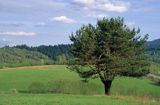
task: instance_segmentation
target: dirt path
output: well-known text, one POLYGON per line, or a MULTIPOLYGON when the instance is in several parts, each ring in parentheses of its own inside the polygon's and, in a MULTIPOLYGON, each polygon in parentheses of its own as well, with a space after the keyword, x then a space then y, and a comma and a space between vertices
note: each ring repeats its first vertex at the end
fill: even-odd
POLYGON ((37 69, 42 68, 47 68, 52 65, 42 65, 40 66, 29 66, 17 67, 9 68, 11 67, 6 67, 2 69, 0 69, 1 70, 13 70, 22 69, 26 69, 39 68, 37 69))

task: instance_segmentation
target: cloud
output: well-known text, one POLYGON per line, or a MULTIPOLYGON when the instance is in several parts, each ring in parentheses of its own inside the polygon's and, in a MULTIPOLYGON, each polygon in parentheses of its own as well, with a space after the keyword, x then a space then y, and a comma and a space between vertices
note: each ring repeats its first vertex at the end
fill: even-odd
POLYGON ((20 27, 24 25, 23 23, 13 22, 0 22, 0 27, 20 27))
POLYGON ((129 2, 115 1, 114 2, 110 0, 103 1, 101 0, 74 0, 73 2, 78 5, 84 7, 85 9, 98 10, 105 11, 114 12, 118 12, 120 13, 128 11, 130 4, 129 2))
POLYGON ((74 0, 75 3, 78 3, 84 5, 90 5, 95 3, 95 0, 74 0))
POLYGON ((116 3, 118 4, 110 3, 106 3, 102 4, 97 4, 97 8, 100 9, 113 12, 126 12, 128 9, 128 5, 124 3, 116 3))
POLYGON ((36 14, 35 16, 42 13, 44 14, 53 13, 53 11, 59 10, 63 9, 66 5, 66 3, 56 0, 5 0, 5 2, 2 0, 0 0, 0 12, 16 14, 28 15, 32 14, 36 14))
POLYGON ((34 36, 38 34, 34 32, 26 32, 20 31, 22 32, 0 32, 0 35, 4 35, 15 36, 34 36))
POLYGON ((76 23, 76 21, 72 19, 65 16, 58 16, 60 17, 55 17, 51 18, 51 21, 62 22, 60 23, 71 24, 76 23))
POLYGON ((87 15, 87 17, 100 18, 109 17, 109 15, 108 14, 96 13, 91 13, 87 15))
POLYGON ((14 22, 10 21, 12 22, 8 21, 10 22, 0 22, 0 27, 6 27, 4 28, 13 27, 17 28, 20 27, 28 27, 26 26, 30 27, 34 26, 35 27, 46 27, 49 25, 47 23, 43 22, 31 22, 27 21, 19 22, 14 22))
POLYGON ((34 25, 36 27, 44 27, 49 26, 44 22, 40 22, 34 25))

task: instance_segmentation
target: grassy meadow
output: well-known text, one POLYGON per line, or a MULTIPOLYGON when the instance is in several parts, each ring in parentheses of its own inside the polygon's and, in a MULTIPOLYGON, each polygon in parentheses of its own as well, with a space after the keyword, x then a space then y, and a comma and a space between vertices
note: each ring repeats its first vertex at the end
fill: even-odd
POLYGON ((0 95, 0 104, 3 105, 159 105, 159 103, 152 99, 153 100, 144 99, 146 98, 140 99, 134 99, 129 97, 125 97, 109 96, 108 97, 104 96, 90 96, 74 95, 56 94, 8 94, 4 95, 0 95))
POLYGON ((55 65, 53 66, 41 66, 27 67, 11 68, 13 69, 8 68, 0 70, 0 105, 107 105, 144 105, 142 104, 149 105, 158 105, 160 102, 160 86, 151 81, 146 78, 137 78, 121 77, 117 77, 113 82, 111 90, 112 95, 108 97, 103 96, 104 91, 103 86, 99 79, 90 80, 88 83, 82 82, 82 79, 75 73, 68 70, 65 65, 55 65))

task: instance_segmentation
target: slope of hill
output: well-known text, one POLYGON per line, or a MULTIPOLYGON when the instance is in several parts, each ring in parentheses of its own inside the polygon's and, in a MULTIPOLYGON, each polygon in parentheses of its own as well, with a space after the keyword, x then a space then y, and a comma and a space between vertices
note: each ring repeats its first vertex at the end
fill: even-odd
POLYGON ((0 51, 0 67, 5 67, 5 66, 9 67, 20 66, 37 65, 39 65, 48 64, 52 62, 48 57, 38 52, 34 51, 30 51, 23 49, 13 48, 7 47, 3 47, 5 48, 1 48, 0 51))
POLYGON ((147 43, 147 49, 160 49, 160 39, 155 39, 157 40, 149 41, 147 43))
POLYGON ((158 50, 149 50, 145 51, 145 55, 146 55, 148 59, 149 57, 149 60, 155 63, 156 63, 160 64, 160 50, 156 49, 158 50))

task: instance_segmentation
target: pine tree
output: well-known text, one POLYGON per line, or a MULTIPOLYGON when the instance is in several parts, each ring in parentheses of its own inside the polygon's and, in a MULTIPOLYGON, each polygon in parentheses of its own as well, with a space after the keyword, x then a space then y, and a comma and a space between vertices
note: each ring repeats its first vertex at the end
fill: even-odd
POLYGON ((124 22, 123 18, 117 17, 119 18, 113 18, 109 19, 103 18, 102 20, 98 20, 96 26, 90 25, 92 24, 84 25, 78 30, 70 36, 70 39, 73 43, 71 50, 73 54, 76 58, 68 63, 68 68, 72 70, 77 72, 82 78, 92 78, 99 77, 101 81, 104 85, 106 95, 109 95, 112 82, 117 75, 132 76, 139 77, 144 75, 148 73, 149 69, 148 68, 149 64, 146 60, 142 55, 142 54, 144 50, 145 43, 147 39, 147 34, 143 39, 140 35, 140 30, 138 29, 131 29, 127 27, 124 23, 124 22))

